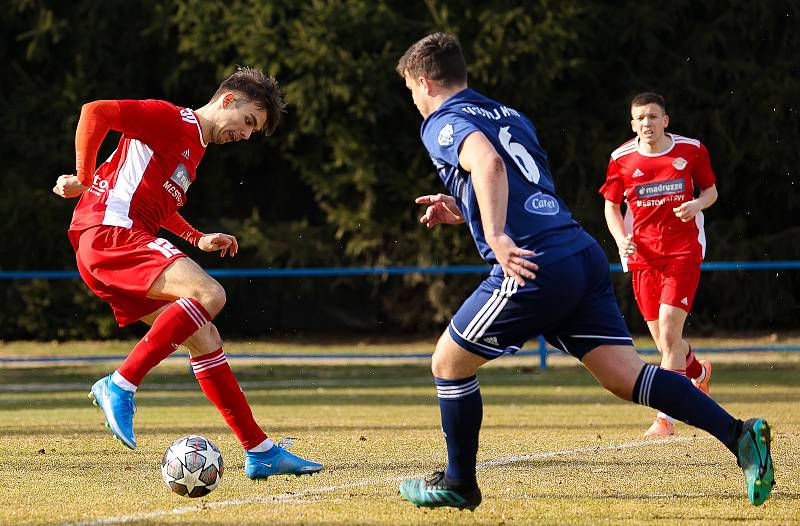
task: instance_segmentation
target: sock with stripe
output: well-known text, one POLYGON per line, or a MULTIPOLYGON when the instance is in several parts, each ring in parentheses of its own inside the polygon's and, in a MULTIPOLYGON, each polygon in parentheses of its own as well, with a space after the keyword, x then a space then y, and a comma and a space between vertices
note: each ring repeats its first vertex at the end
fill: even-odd
POLYGON ((712 399, 696 388, 685 376, 648 364, 643 367, 635 383, 632 397, 634 402, 654 408, 688 424, 707 431, 721 442, 736 455, 737 421, 712 399))
POLYGON ((686 376, 694 380, 702 381, 705 373, 704 368, 696 358, 696 356, 692 349, 691 345, 687 341, 688 348, 688 352, 686 356, 686 376))
POLYGON ((245 450, 267 450, 272 448, 272 441, 266 442, 267 436, 256 422, 246 398, 233 373, 227 361, 222 348, 211 353, 191 359, 191 365, 194 373, 205 395, 217 408, 242 445, 245 450))
POLYGON ((136 345, 118 369, 117 373, 128 382, 135 386, 140 385, 146 374, 155 366, 174 352, 185 340, 209 321, 210 317, 204 307, 197 301, 191 298, 180 298, 158 316, 147 333, 136 345))
POLYGON ((448 464, 446 474, 448 480, 460 485, 474 485, 476 481, 476 461, 479 433, 482 421, 482 400, 477 376, 472 376, 468 378, 457 380, 447 380, 435 378, 441 414, 442 428, 447 446, 448 456, 448 464))

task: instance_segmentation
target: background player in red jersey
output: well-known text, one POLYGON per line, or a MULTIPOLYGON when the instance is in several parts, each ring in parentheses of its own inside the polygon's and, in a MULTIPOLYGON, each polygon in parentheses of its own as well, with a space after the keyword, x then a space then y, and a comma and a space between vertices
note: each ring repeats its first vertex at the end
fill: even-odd
POLYGON ((248 139, 260 130, 269 136, 276 127, 285 104, 276 81, 258 70, 241 67, 221 84, 209 102, 197 110, 176 106, 168 102, 153 100, 106 100, 84 104, 76 132, 76 174, 59 176, 53 191, 64 199, 79 196, 69 231, 80 275, 92 291, 110 304, 121 327, 140 320, 152 326, 116 371, 94 383, 90 394, 103 411, 109 428, 129 449, 137 447, 133 431, 134 393, 147 373, 184 343, 189 348, 192 368, 205 395, 214 403, 245 449, 245 472, 252 479, 279 474, 300 474, 317 472, 324 466, 297 457, 272 442, 256 422, 247 401, 225 358, 219 333, 211 322, 227 301, 223 287, 157 232, 162 226, 205 251, 235 256, 239 246, 234 236, 222 233, 202 234, 182 218, 177 210, 185 205, 189 186, 195 181, 197 167, 209 143, 223 144, 248 139), (123 132, 118 147, 108 160, 95 170, 98 148, 111 129, 123 132))
MULTIPOLYGON (((661 366, 687 376, 707 395, 711 371, 709 361, 697 361, 690 345, 683 337, 684 323, 691 308, 699 281, 701 262, 705 252, 705 239, 702 210, 712 205, 718 195, 707 149, 698 140, 664 132, 670 122, 663 97, 650 91, 635 96, 631 103, 631 126, 636 136, 612 152, 605 183, 600 190, 605 199, 605 215, 609 229, 617 244, 625 270, 630 269, 636 301, 662 356, 661 366), (626 217, 622 217, 621 204, 624 199, 627 203, 626 217)), ((645 436, 670 435, 674 433, 674 419, 660 411, 645 436)))

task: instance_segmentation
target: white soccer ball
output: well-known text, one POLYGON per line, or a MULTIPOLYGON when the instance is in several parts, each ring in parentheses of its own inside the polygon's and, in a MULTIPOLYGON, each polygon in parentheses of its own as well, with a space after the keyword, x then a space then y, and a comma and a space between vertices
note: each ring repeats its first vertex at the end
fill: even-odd
POLYGON ((193 498, 205 496, 219 485, 224 471, 224 462, 219 449, 209 440, 201 436, 191 435, 177 440, 167 448, 163 456, 161 470, 163 479, 170 490, 182 496, 193 498))

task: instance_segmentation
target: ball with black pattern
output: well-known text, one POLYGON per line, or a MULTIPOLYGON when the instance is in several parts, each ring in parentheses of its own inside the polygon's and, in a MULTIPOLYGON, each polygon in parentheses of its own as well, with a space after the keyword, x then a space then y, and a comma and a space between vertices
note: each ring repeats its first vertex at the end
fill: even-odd
POLYGON ((165 452, 161 464, 162 477, 170 490, 179 495, 194 498, 205 496, 219 485, 224 471, 224 461, 219 449, 209 440, 199 435, 190 435, 181 438, 172 443, 165 452))

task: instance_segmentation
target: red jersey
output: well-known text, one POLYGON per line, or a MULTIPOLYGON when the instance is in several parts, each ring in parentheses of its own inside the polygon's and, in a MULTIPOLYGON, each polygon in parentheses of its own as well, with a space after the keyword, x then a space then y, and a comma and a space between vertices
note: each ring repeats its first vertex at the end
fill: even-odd
POLYGON ((179 107, 165 101, 153 100, 119 100, 119 130, 123 134, 115 151, 95 172, 91 185, 82 195, 74 211, 69 234, 74 247, 82 231, 95 225, 107 225, 140 229, 155 236, 164 222, 186 203, 187 190, 196 177, 196 169, 207 148, 196 116, 192 109, 179 107))
POLYGON ((637 246, 637 250, 627 263, 630 269, 641 269, 659 258, 685 256, 702 259, 705 253, 705 237, 702 212, 697 214, 694 221, 682 222, 672 210, 695 197, 695 185, 702 191, 715 184, 716 179, 711 167, 708 151, 700 141, 674 134, 667 134, 672 140, 672 144, 666 151, 652 154, 642 153, 639 149, 638 137, 630 140, 612 152, 605 181, 600 191, 606 200, 619 204, 625 199, 627 203, 626 220, 626 230, 633 233, 633 239, 637 246))

